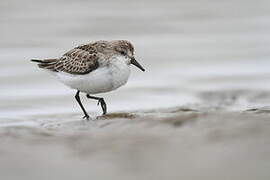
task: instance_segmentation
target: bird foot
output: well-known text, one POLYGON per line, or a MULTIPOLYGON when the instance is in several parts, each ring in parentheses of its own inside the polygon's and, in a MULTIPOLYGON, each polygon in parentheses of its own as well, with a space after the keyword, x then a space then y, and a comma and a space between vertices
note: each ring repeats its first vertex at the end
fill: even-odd
POLYGON ((107 112, 107 107, 105 102, 103 98, 91 96, 88 94, 86 94, 86 97, 89 98, 93 99, 98 100, 97 106, 101 105, 102 111, 103 111, 103 115, 105 115, 107 112))
POLYGON ((87 113, 84 117, 83 115, 83 119, 87 120, 88 122, 90 118, 90 117, 87 113))
POLYGON ((104 116, 107 112, 107 107, 105 102, 103 98, 102 98, 98 99, 98 101, 97 105, 99 105, 100 103, 103 113, 104 116))

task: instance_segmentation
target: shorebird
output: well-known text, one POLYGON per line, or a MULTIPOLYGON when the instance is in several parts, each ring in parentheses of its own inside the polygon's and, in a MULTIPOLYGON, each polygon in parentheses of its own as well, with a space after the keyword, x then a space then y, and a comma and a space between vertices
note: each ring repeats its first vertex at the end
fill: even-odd
POLYGON ((91 96, 94 94, 103 93, 115 90, 127 83, 130 73, 130 64, 134 65, 144 72, 145 70, 136 60, 134 56, 134 46, 129 41, 123 40, 115 40, 113 41, 100 41, 78 46, 64 54, 63 57, 51 59, 32 59, 31 61, 38 63, 38 67, 46 70, 55 75, 58 79, 60 81, 70 88, 77 90, 75 98, 84 114, 84 118, 88 120, 90 117, 82 104, 80 98, 80 92, 86 93, 86 97, 88 98, 97 100, 97 105, 101 105, 104 116, 107 112, 107 105, 102 97, 91 96))

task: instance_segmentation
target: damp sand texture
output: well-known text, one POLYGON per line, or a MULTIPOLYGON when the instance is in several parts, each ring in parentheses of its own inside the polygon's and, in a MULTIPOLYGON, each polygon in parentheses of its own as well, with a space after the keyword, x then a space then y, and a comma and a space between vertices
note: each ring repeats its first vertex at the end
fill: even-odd
POLYGON ((269 81, 270 7, 269 0, 250 1, 238 0, 219 1, 204 0, 199 2, 194 0, 164 1, 156 0, 130 2, 122 1, 40 1, 13 0, 0 2, 1 17, 0 42, 0 139, 0 180, 65 179, 135 179, 205 180, 213 179, 268 180, 270 176, 270 85, 269 81), (102 112, 95 102, 81 96, 88 113, 97 118, 89 122, 82 120, 82 113, 74 98, 75 92, 69 89, 45 72, 41 71, 28 60, 35 58, 52 58, 59 57, 68 50, 78 45, 102 39, 106 40, 119 39, 128 39, 135 45, 136 57, 146 70, 145 74, 133 67, 129 82, 125 86, 113 92, 102 95, 108 104, 108 115, 100 116, 102 112))

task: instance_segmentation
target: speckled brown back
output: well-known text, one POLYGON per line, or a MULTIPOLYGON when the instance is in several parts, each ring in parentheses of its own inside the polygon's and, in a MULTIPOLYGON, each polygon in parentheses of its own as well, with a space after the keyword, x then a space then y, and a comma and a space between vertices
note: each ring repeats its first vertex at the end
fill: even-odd
POLYGON ((97 51, 95 47, 90 44, 86 44, 88 45, 82 45, 75 48, 71 50, 64 54, 61 58, 57 59, 44 60, 40 60, 38 65, 41 69, 42 68, 57 72, 66 72, 72 74, 86 74, 98 68, 99 64, 97 55, 97 51))
POLYGON ((54 66, 55 71, 61 71, 73 74, 85 74, 90 72, 98 68, 99 64, 98 61, 97 52, 92 48, 88 46, 85 45, 80 48, 80 46, 73 49, 63 55, 54 66))
POLYGON ((72 74, 86 74, 91 72, 98 68, 100 65, 108 63, 110 58, 115 54, 122 55, 117 49, 117 47, 130 50, 133 55, 134 51, 134 46, 128 41, 122 40, 115 41, 98 41, 91 43, 83 45, 78 46, 64 54, 61 58, 57 59, 33 60, 39 63, 38 66, 42 68, 57 72, 66 72, 72 74))

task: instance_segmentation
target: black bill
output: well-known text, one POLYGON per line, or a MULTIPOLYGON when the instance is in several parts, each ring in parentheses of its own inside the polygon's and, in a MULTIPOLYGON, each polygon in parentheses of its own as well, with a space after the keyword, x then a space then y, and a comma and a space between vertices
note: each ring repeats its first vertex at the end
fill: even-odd
POLYGON ((135 58, 132 58, 131 60, 131 64, 132 64, 139 68, 140 70, 145 71, 145 69, 137 62, 135 58))

